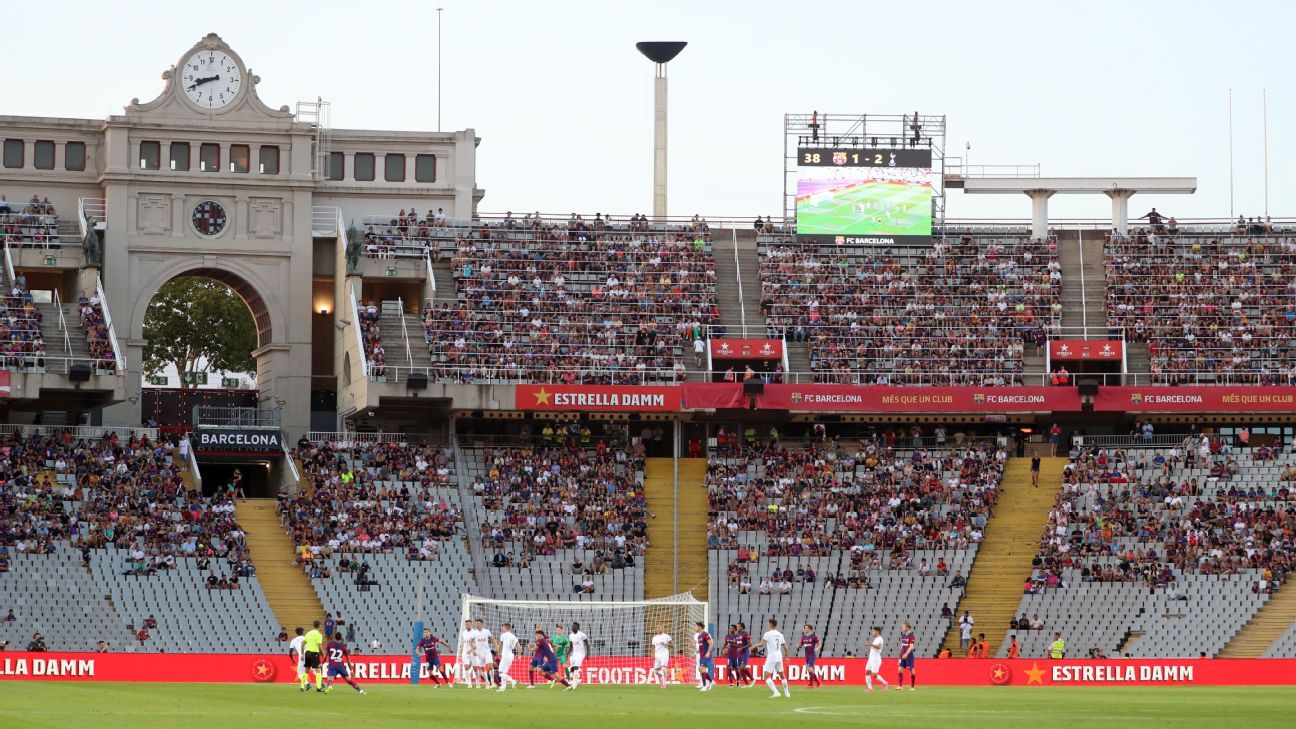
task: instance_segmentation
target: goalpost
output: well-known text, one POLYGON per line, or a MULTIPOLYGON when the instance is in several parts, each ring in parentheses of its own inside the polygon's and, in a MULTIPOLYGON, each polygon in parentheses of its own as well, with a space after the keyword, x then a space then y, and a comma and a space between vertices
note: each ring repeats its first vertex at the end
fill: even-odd
POLYGON ((672 635, 671 681, 693 683, 696 667, 695 647, 692 639, 699 621, 714 635, 709 619, 708 605, 687 592, 649 601, 536 601, 491 599, 465 594, 463 598, 461 620, 482 620, 487 628, 498 637, 502 623, 510 623, 520 642, 518 656, 510 672, 513 678, 525 683, 537 625, 552 639, 559 624, 570 634, 573 622, 588 636, 587 653, 580 672, 581 684, 626 684, 645 683, 653 663, 652 637, 660 631, 672 635))

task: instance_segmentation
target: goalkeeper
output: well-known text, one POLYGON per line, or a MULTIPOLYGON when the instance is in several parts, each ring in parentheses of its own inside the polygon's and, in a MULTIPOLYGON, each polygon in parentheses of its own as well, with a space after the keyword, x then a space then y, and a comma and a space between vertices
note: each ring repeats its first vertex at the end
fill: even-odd
MULTIPOLYGON (((559 624, 555 626, 555 633, 552 640, 560 670, 560 675, 564 678, 570 678, 570 670, 568 667, 568 659, 571 649, 571 642, 563 625, 559 624)), ((555 684, 557 679, 556 677, 550 681, 551 689, 555 684)))

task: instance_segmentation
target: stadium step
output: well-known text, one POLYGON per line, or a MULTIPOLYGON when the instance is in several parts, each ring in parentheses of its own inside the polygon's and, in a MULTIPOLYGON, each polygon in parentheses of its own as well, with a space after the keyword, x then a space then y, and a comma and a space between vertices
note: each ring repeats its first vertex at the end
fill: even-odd
MULTIPOLYGON (((956 617, 968 610, 975 622, 973 634, 985 632, 995 654, 1007 634, 1005 627, 1016 614, 1022 598, 1024 581, 1031 575, 1033 558, 1038 554, 1040 537, 1061 485, 1063 469, 1067 458, 1041 458, 1040 486, 1036 488, 1030 484, 1030 458, 1010 458, 1006 464, 993 516, 989 520, 967 581, 967 587, 956 611, 956 617)), ((958 623, 954 620, 943 645, 955 656, 961 656, 958 623)))
POLYGON ((700 600, 708 600, 707 529, 707 496, 706 483, 707 462, 705 458, 679 458, 678 544, 679 548, 678 590, 675 589, 674 569, 676 561, 674 528, 675 496, 673 458, 650 458, 646 460, 644 481, 645 497, 649 511, 655 516, 648 521, 649 546, 644 557, 644 594, 646 599, 658 598, 689 590, 700 600))
POLYGON ((1225 646, 1216 656, 1220 658, 1257 658, 1264 657, 1269 648, 1296 622, 1296 586, 1288 585, 1272 595, 1269 599, 1225 646))
POLYGON ((302 568, 293 565, 295 544, 283 527, 276 510, 276 501, 272 499, 244 499, 236 503, 236 518, 245 531, 252 561, 267 601, 280 625, 290 631, 299 626, 309 628, 311 621, 323 619, 324 609, 316 591, 302 568))

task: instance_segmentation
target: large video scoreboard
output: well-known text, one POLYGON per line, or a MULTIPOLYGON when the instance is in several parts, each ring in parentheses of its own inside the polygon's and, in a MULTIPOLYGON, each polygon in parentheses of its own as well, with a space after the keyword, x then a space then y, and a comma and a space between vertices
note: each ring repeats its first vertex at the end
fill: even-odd
POLYGON ((797 235, 802 239, 843 244, 867 244, 928 243, 932 233, 932 202, 934 182, 931 148, 893 149, 857 147, 799 147, 798 151, 796 205, 797 235))

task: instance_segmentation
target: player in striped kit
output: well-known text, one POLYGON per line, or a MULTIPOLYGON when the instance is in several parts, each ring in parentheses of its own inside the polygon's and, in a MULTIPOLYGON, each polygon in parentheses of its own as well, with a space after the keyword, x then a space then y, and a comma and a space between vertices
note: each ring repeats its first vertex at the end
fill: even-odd
POLYGON ((803 627, 803 634, 800 641, 800 645, 804 652, 806 670, 809 674, 808 688, 823 686, 815 669, 820 640, 815 633, 812 625, 806 623, 803 627))
POLYGON ((713 643, 712 638, 701 621, 695 622, 697 630, 694 636, 697 655, 697 669, 700 675, 700 682, 699 691, 710 691, 714 686, 713 674, 714 670, 713 643))
POLYGON ((900 637, 900 650, 897 688, 902 690, 904 686, 904 671, 909 670, 910 690, 916 690, 915 654, 916 638, 910 623, 906 621, 902 625, 902 629, 900 637))

